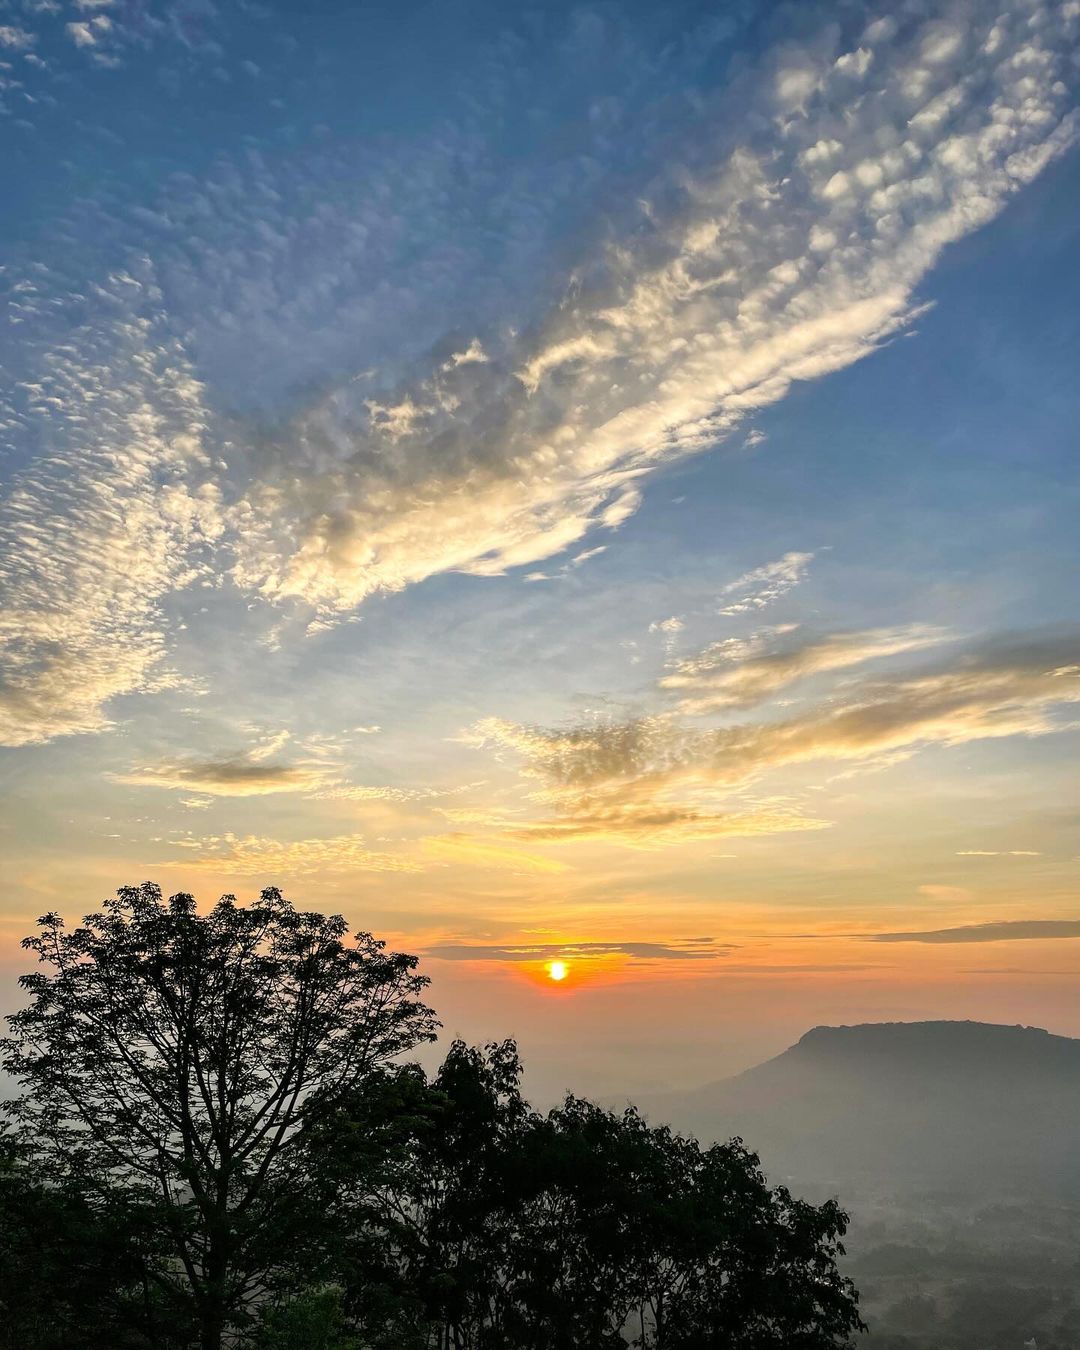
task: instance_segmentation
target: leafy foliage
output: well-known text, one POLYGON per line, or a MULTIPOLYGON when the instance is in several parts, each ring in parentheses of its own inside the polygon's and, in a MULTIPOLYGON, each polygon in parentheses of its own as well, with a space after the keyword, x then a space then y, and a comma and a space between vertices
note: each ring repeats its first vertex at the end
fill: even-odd
POLYGON ((361 1344, 348 1330, 342 1303, 341 1290, 333 1286, 306 1291, 277 1305, 265 1308, 253 1338, 253 1350, 361 1350, 361 1344))

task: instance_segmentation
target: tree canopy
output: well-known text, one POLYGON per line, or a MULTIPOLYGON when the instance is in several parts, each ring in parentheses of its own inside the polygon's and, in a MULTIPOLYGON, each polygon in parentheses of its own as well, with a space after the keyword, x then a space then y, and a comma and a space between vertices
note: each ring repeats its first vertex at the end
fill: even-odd
POLYGON ((24 944, 40 965, 22 980, 29 1002, 11 1017, 4 1062, 22 1089, 11 1104, 0 1188, 0 1321, 16 1327, 19 1350, 104 1347, 219 1350, 224 1345, 280 1350, 671 1350, 825 1350, 846 1345, 860 1328, 855 1290, 837 1269, 847 1217, 833 1201, 816 1207, 768 1184, 755 1157, 738 1139, 709 1147, 647 1122, 633 1107, 615 1113, 573 1096, 543 1115, 521 1096, 521 1063, 512 1040, 475 1048, 455 1040, 432 1075, 407 1058, 438 1029, 414 956, 391 954, 367 932, 349 939, 343 919, 296 910, 272 888, 248 908, 227 896, 203 916, 187 894, 169 899, 147 885, 124 890, 71 931, 52 913, 24 944), (72 1320, 72 1295, 85 1312, 72 1320))
POLYGON ((208 914, 200 915, 190 894, 177 894, 165 903, 157 886, 126 887, 71 931, 57 914, 46 914, 23 946, 37 955, 40 969, 22 978, 30 1003, 9 1019, 11 1035, 4 1043, 6 1066, 24 1090, 8 1108, 21 1130, 22 1151, 49 1181, 76 1186, 103 1206, 125 1205, 157 1238, 168 1257, 149 1266, 162 1297, 196 1309, 205 1350, 216 1350, 229 1323, 241 1322, 272 1285, 281 1242, 304 1242, 307 1221, 302 1153, 298 1146, 307 1116, 391 1059, 434 1037, 435 1014, 419 999, 427 980, 416 974, 416 957, 385 953, 381 942, 362 932, 350 943, 343 919, 295 909, 273 888, 248 908, 226 895, 208 914))
POLYGON ((664 1127, 651 1127, 633 1107, 615 1113, 573 1096, 544 1116, 530 1109, 519 1092, 521 1066, 512 1041, 477 1049, 455 1041, 430 1084, 415 1068, 389 1069, 314 1127, 313 1151, 331 1170, 328 1221, 339 1235, 346 1306, 370 1335, 365 1344, 482 1350, 497 1347, 543 1350, 636 1346, 644 1350, 689 1350, 840 1346, 860 1327, 853 1289, 836 1268, 847 1217, 833 1201, 817 1207, 768 1185, 753 1154, 737 1140, 707 1148, 664 1127))

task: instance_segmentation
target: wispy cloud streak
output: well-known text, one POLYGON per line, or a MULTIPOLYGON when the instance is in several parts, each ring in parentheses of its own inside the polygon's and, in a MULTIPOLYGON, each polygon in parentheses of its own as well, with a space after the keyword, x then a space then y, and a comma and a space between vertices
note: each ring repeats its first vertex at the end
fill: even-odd
MULTIPOLYGON (((508 750, 520 759, 524 776, 538 784, 532 798, 554 809, 553 819, 517 829, 518 834, 553 841, 592 838, 652 839, 668 843, 711 834, 750 834, 823 827, 827 822, 769 802, 725 812, 717 806, 769 773, 786 766, 838 761, 857 766, 907 757, 922 750, 1014 736, 1042 736, 1058 728, 1057 712, 1080 701, 1080 637, 1069 634, 959 652, 931 670, 850 682, 795 716, 777 717, 767 708, 759 719, 708 728, 679 715, 661 714, 626 719, 599 718, 567 729, 535 728, 489 718, 475 728, 476 743, 508 750)), ((848 636, 838 647, 862 661, 873 644, 848 636)), ((831 652, 833 644, 825 637, 815 649, 831 652)), ((760 659, 751 653, 746 660, 751 667, 760 659)))
POLYGON ((1080 920, 1016 920, 992 922, 926 931, 892 932, 866 935, 868 940, 880 943, 912 943, 945 944, 981 943, 1006 941, 1080 938, 1080 920))
POLYGON ((606 942, 528 943, 503 945, 451 943, 431 946, 426 949, 426 955, 444 960, 481 960, 514 963, 543 961, 555 957, 567 959, 594 959, 609 956, 622 956, 644 961, 662 960, 667 961, 712 960, 725 955, 733 949, 730 945, 718 944, 710 937, 671 942, 612 941, 606 942))
MULTIPOLYGON (((680 458, 712 447, 796 382, 843 369, 908 324, 918 288, 945 246, 989 221, 1077 137, 1072 83, 1080 14, 1074 4, 1017 0, 872 7, 836 23, 832 6, 799 12, 801 36, 776 45, 719 90, 698 89, 666 120, 627 193, 627 165, 611 166, 606 223, 565 242, 557 268, 540 233, 520 251, 544 286, 516 286, 506 268, 463 332, 445 279, 484 274, 485 238, 469 238, 467 204, 434 262, 410 234, 405 256, 421 258, 410 281, 387 289, 382 238, 454 195, 458 162, 487 175, 478 135, 449 125, 414 173, 372 180, 392 206, 292 205, 292 184, 258 153, 225 165, 205 192, 186 179, 159 206, 138 208, 142 231, 117 267, 71 285, 47 270, 19 278, 11 298, 12 319, 25 338, 17 397, 0 412, 23 467, 0 507, 0 744, 34 743, 108 726, 117 696, 173 684, 167 598, 209 572, 250 596, 314 609, 321 624, 351 611, 374 593, 393 592, 448 570, 491 577, 618 531, 637 509, 650 474, 680 458), (302 333, 319 331, 317 368, 292 355, 294 382, 318 383, 324 391, 305 408, 254 430, 213 414, 194 351, 233 333, 234 349, 278 324, 274 348, 282 363, 304 345, 302 333), (403 350, 385 353, 382 369, 355 371, 355 328, 391 333, 403 350), (444 331, 416 317, 422 299, 438 312, 444 331), (292 296, 282 260, 298 269, 292 296)), ((774 596, 804 565, 795 554, 744 603, 774 596)), ((495 224, 522 230, 541 194, 495 224)), ((592 176, 603 178, 602 142, 588 144, 592 176)))
POLYGON ((177 865, 216 872, 223 875, 254 876, 276 879, 313 874, 364 872, 415 872, 421 870, 421 864, 401 854, 372 849, 363 835, 354 834, 286 841, 253 835, 239 836, 227 833, 192 843, 199 850, 194 857, 175 860, 177 865))
POLYGON ((809 677, 859 666, 875 660, 935 646, 948 636, 940 629, 916 626, 811 636, 790 626, 759 633, 748 639, 730 639, 713 644, 697 655, 681 661, 659 682, 664 689, 684 691, 679 707, 690 714, 752 707, 809 677))
POLYGON ((804 578, 815 555, 811 553, 790 551, 779 559, 752 570, 725 586, 722 593, 725 602, 718 612, 721 616, 732 617, 764 609, 793 589, 804 578))
MULTIPOLYGON (((173 592, 209 575, 210 552, 221 536, 220 496, 204 440, 206 418, 201 387, 186 355, 155 321, 157 291, 151 271, 113 275, 91 300, 72 300, 67 331, 26 356, 37 363, 37 378, 23 381, 0 408, 0 422, 11 440, 32 442, 38 451, 0 500, 0 745, 31 744, 109 726, 106 705, 119 695, 169 686, 177 680, 164 664, 169 644, 161 603, 173 592)), ((25 344, 39 335, 27 329, 25 344)))
POLYGON ((517 334, 483 337, 483 362, 445 359, 372 405, 337 391, 280 433, 291 451, 279 469, 253 483, 235 517, 243 543, 238 573, 244 585, 273 598, 301 597, 326 612, 350 610, 375 591, 396 590, 448 569, 487 576, 553 556, 597 528, 616 529, 638 508, 643 480, 660 465, 716 444, 751 411, 780 399, 792 383, 848 366, 908 322, 915 289, 945 246, 991 219, 1011 195, 1076 138, 1066 78, 1079 20, 1069 7, 1020 2, 1003 16, 997 4, 954 5, 872 20, 845 45, 840 27, 824 23, 816 40, 777 49, 701 109, 675 165, 640 187, 640 211, 604 249, 583 256, 550 311, 517 334))

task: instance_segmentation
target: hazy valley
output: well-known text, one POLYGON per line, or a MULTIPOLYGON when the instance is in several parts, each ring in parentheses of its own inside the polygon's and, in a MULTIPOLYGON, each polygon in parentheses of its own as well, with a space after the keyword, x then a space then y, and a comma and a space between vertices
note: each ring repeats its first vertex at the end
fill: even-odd
POLYGON ((1039 1350, 1072 1350, 1080 1344, 1080 1041, 1033 1028, 968 1022, 923 1022, 814 1028, 781 1055, 736 1076, 693 1090, 641 1101, 653 1121, 666 1120, 707 1140, 739 1134, 758 1152, 771 1179, 815 1200, 836 1194, 852 1216, 846 1270, 856 1280, 873 1350, 1015 1350, 1034 1341, 1039 1350))

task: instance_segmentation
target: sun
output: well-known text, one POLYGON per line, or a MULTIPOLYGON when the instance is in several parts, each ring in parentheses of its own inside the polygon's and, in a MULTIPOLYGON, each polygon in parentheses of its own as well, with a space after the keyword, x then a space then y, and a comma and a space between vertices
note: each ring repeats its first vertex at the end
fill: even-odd
POLYGON ((563 981, 567 976, 569 972, 567 963, 560 960, 554 960, 546 964, 546 968, 548 976, 552 981, 559 982, 563 981))

